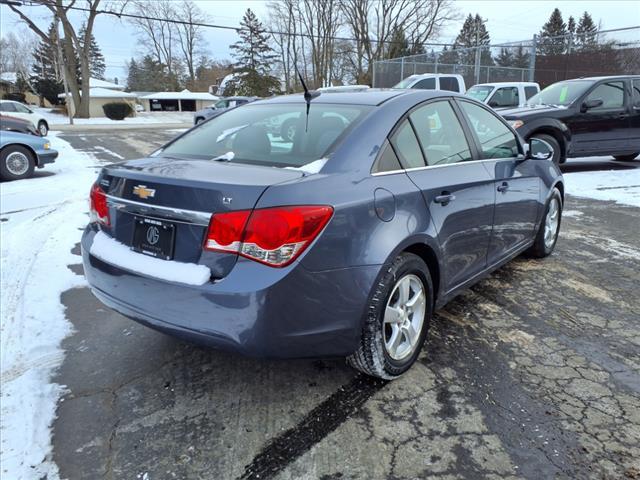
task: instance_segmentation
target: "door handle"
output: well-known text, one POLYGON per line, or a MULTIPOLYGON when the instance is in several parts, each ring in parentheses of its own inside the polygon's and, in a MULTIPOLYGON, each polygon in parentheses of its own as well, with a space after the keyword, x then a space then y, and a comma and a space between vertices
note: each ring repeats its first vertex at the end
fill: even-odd
POLYGON ((507 182, 503 182, 502 184, 497 187, 497 191, 502 192, 500 193, 505 193, 508 191, 509 187, 508 183, 507 182))
POLYGON ((435 202, 440 204, 443 206, 445 206, 456 198, 455 195, 452 194, 448 192, 444 191, 441 195, 436 196, 434 199, 435 202))

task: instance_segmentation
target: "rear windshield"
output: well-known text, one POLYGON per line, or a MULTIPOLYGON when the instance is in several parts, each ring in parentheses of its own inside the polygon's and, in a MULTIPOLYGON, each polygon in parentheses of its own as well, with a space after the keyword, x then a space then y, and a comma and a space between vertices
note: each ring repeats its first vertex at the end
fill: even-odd
POLYGON ((567 106, 579 97, 595 82, 586 80, 584 81, 569 81, 559 82, 551 85, 532 97, 527 102, 528 105, 544 105, 567 106))
POLYGON ((194 158, 281 167, 299 167, 324 157, 333 145, 361 120, 372 107, 359 105, 347 105, 315 104, 312 101, 306 125, 306 104, 248 104, 228 111, 202 124, 167 146, 160 154, 164 156, 194 158))
POLYGON ((479 101, 482 102, 487 98, 494 88, 493 86, 474 86, 467 90, 466 95, 479 101))

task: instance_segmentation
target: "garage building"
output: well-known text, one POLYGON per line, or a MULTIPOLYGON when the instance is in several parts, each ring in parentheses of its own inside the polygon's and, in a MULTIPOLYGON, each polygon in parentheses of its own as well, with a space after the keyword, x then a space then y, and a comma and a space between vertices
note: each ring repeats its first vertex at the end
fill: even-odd
POLYGON ((158 92, 143 96, 140 98, 146 111, 151 112, 170 111, 174 112, 179 111, 193 112, 204 108, 212 104, 220 98, 205 92, 192 92, 186 89, 179 92, 158 92))

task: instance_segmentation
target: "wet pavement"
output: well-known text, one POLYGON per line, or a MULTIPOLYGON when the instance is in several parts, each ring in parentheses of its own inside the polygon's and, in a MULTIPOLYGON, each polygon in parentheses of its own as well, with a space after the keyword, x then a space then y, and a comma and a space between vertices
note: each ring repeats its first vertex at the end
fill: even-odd
MULTIPOLYGON (((640 280, 639 208, 568 197, 557 251, 544 261, 519 257, 458 297, 436 314, 420 359, 408 373, 394 382, 377 381, 350 370, 341 359, 278 361, 255 360, 193 346, 147 329, 103 307, 85 287, 68 291, 61 297, 76 333, 64 341, 66 357, 55 381, 67 386, 53 430, 54 457, 63 478, 154 479, 339 479, 640 478, 640 302, 636 293, 640 280)), ((158 132, 156 138, 137 138, 137 134, 110 134, 107 149, 129 158, 154 149, 153 142, 174 134, 158 132)), ((63 137, 76 148, 96 148, 75 134, 63 137)))

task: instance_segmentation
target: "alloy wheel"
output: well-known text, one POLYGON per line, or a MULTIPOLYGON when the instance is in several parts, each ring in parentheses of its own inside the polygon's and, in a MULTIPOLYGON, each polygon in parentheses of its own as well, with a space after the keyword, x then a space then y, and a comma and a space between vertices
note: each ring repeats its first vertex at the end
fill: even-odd
POLYGON ((417 275, 409 274, 399 279, 393 288, 385 309, 382 328, 385 347, 387 353, 393 360, 400 361, 411 355, 417 348, 424 322, 426 307, 426 291, 422 281, 417 275))
POLYGON ((557 236, 559 223, 559 213, 560 211, 558 199, 554 197, 550 201, 547 214, 545 219, 544 242, 546 248, 550 249, 553 245, 557 236))

